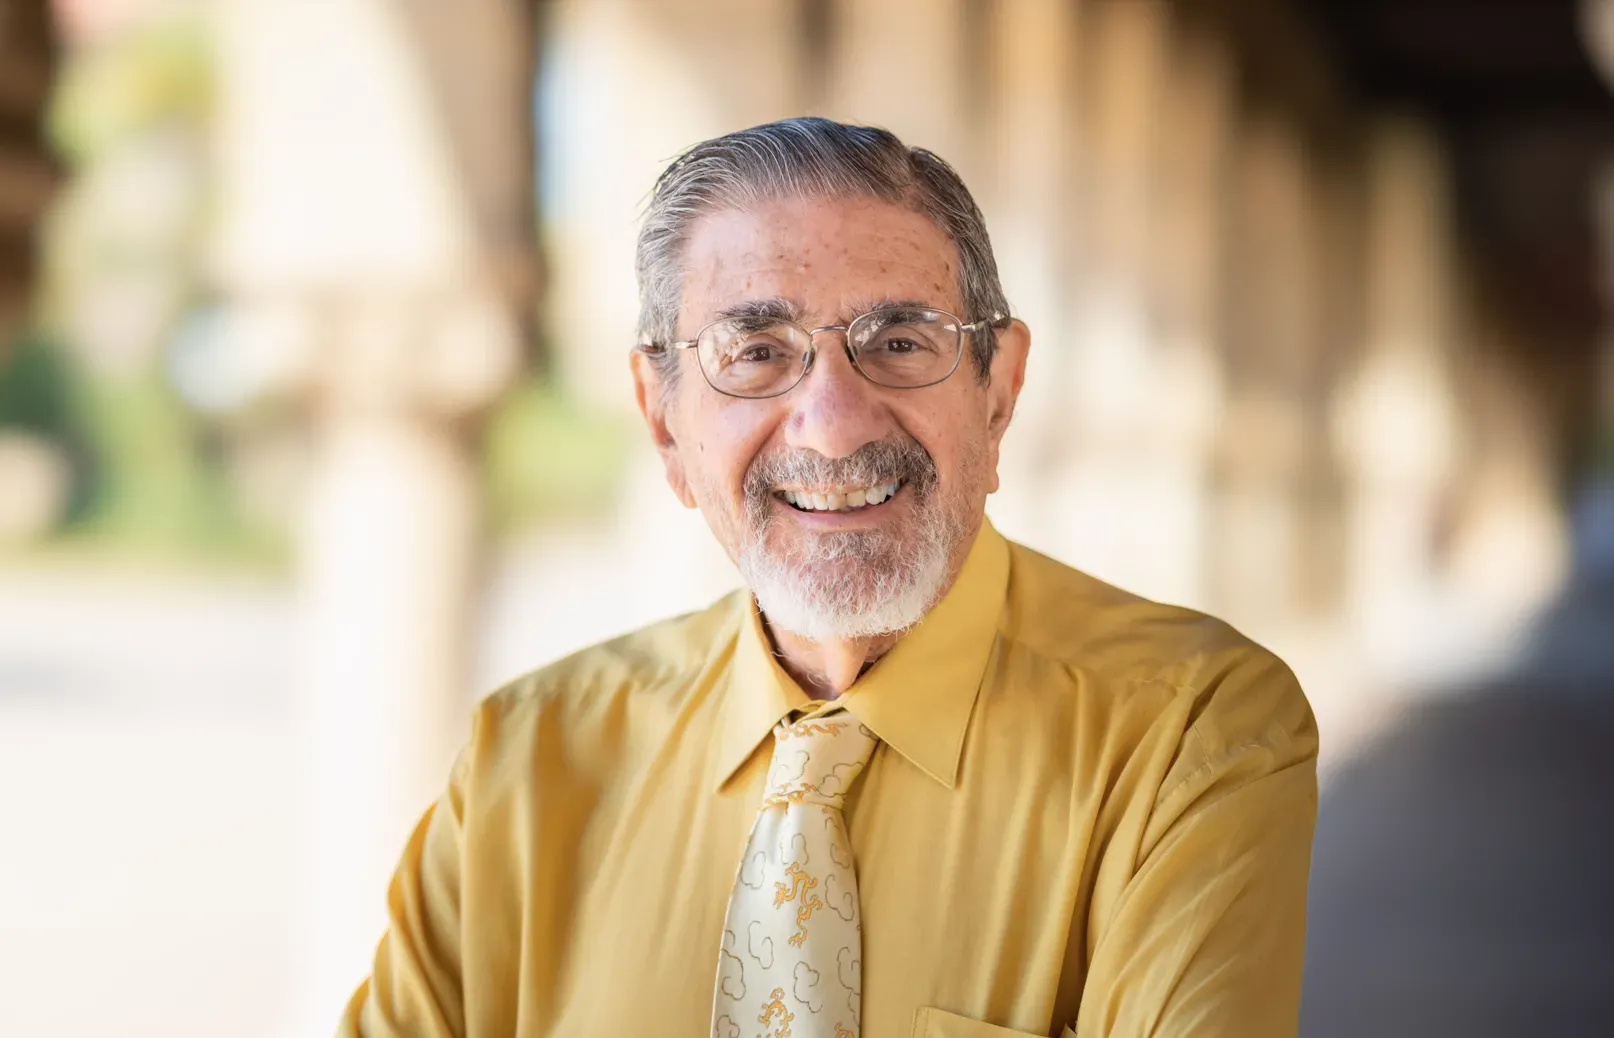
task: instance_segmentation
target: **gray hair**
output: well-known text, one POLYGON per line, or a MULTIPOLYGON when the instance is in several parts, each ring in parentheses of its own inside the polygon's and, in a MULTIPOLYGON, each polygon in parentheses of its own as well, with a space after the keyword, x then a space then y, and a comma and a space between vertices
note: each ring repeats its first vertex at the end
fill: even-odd
MULTIPOLYGON (((819 117, 798 117, 760 125, 698 143, 678 156, 659 177, 650 196, 637 244, 636 265, 641 304, 638 331, 640 343, 664 345, 674 340, 683 291, 683 252, 691 225, 705 214, 783 198, 873 198, 903 206, 928 218, 957 246, 960 262, 960 293, 966 313, 958 315, 967 323, 1009 313, 983 217, 961 178, 947 162, 925 148, 910 148, 888 130, 840 123, 819 117)), ((979 379, 986 380, 996 345, 995 331, 986 326, 972 336, 972 354, 979 379)), ((669 388, 677 377, 676 351, 653 352, 669 388)))

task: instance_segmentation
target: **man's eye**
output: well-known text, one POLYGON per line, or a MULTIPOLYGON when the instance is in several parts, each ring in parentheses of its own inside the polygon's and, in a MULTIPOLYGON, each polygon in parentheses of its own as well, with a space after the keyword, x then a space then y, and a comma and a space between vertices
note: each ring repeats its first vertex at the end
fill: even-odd
POLYGON ((883 351, 893 354, 909 354, 921 351, 927 348, 923 343, 912 339, 904 338, 888 338, 879 346, 883 351))
POLYGON ((775 365, 786 359, 786 351, 778 342, 770 338, 754 337, 731 344, 723 356, 723 366, 749 365, 754 366, 775 365))

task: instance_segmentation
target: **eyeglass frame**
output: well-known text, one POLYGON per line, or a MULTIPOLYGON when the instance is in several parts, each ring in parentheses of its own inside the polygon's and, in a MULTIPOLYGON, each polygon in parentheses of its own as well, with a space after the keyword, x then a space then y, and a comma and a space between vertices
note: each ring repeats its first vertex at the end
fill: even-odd
MULTIPOLYGON (((833 331, 848 333, 851 326, 872 315, 887 312, 907 312, 923 310, 951 319, 959 330, 959 346, 949 371, 932 381, 912 386, 892 386, 877 381, 863 369, 851 347, 849 333, 843 340, 842 347, 856 372, 871 383, 884 389, 907 390, 928 388, 944 382, 954 374, 965 352, 964 336, 976 334, 983 326, 998 329, 1008 328, 1013 321, 1010 315, 1000 311, 994 312, 991 317, 966 324, 955 314, 939 308, 927 306, 890 306, 877 308, 856 316, 845 324, 822 326, 809 329, 794 321, 777 317, 777 323, 793 325, 807 335, 808 347, 801 371, 790 385, 776 392, 758 396, 751 396, 730 392, 716 386, 697 355, 697 366, 709 387, 720 394, 735 399, 772 399, 787 394, 801 383, 812 370, 818 351, 815 338, 819 333, 833 331)), ((713 327, 735 318, 731 316, 719 318, 701 327, 693 338, 661 344, 643 343, 635 347, 642 352, 656 353, 670 349, 686 349, 698 347, 702 336, 713 327)))

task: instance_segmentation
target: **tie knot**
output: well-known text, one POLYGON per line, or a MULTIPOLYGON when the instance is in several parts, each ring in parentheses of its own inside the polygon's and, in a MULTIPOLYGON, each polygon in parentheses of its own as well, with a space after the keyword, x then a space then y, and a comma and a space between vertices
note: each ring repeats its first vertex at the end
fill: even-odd
POLYGON ((774 727, 775 745, 766 798, 768 804, 812 803, 839 809, 852 785, 869 760, 877 739, 872 731, 846 711, 829 714, 774 727))

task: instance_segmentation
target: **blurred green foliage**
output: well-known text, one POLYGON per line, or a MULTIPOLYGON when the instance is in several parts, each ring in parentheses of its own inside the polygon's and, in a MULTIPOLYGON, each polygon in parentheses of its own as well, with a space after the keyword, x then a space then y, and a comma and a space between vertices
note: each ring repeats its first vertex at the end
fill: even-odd
POLYGON ((78 394, 80 385, 67 354, 35 329, 25 329, 0 350, 0 430, 18 430, 31 433, 57 444, 67 452, 73 466, 73 487, 65 519, 70 521, 84 514, 91 499, 94 453, 87 421, 78 394))
POLYGON ((174 120, 200 125, 208 122, 214 91, 213 57, 208 27, 201 12, 180 10, 175 14, 138 24, 127 33, 69 61, 59 77, 48 119, 48 130, 53 145, 67 161, 77 167, 91 161, 132 136, 147 132, 155 125, 174 120))
POLYGON ((115 540, 165 553, 226 554, 252 546, 255 540, 235 508, 223 472, 204 455, 208 429, 180 402, 158 372, 131 380, 88 380, 82 390, 96 428, 98 452, 92 504, 66 532, 77 538, 115 540))
POLYGON ((496 530, 507 530, 547 519, 598 514, 608 510, 621 483, 631 430, 619 416, 598 413, 582 405, 550 377, 534 376, 509 395, 494 414, 487 431, 485 458, 491 519, 496 530))
POLYGON ((54 344, 34 330, 25 330, 0 351, 0 428, 17 428, 35 432, 66 443, 82 435, 81 420, 73 400, 75 384, 68 357, 54 344))
POLYGON ((52 550, 81 552, 87 548, 114 554, 274 559, 281 554, 266 533, 248 528, 235 508, 219 467, 204 457, 211 431, 178 401, 158 373, 124 381, 87 377, 59 345, 37 330, 21 334, 0 355, 0 428, 37 434, 65 449, 72 467, 72 493, 52 550))

